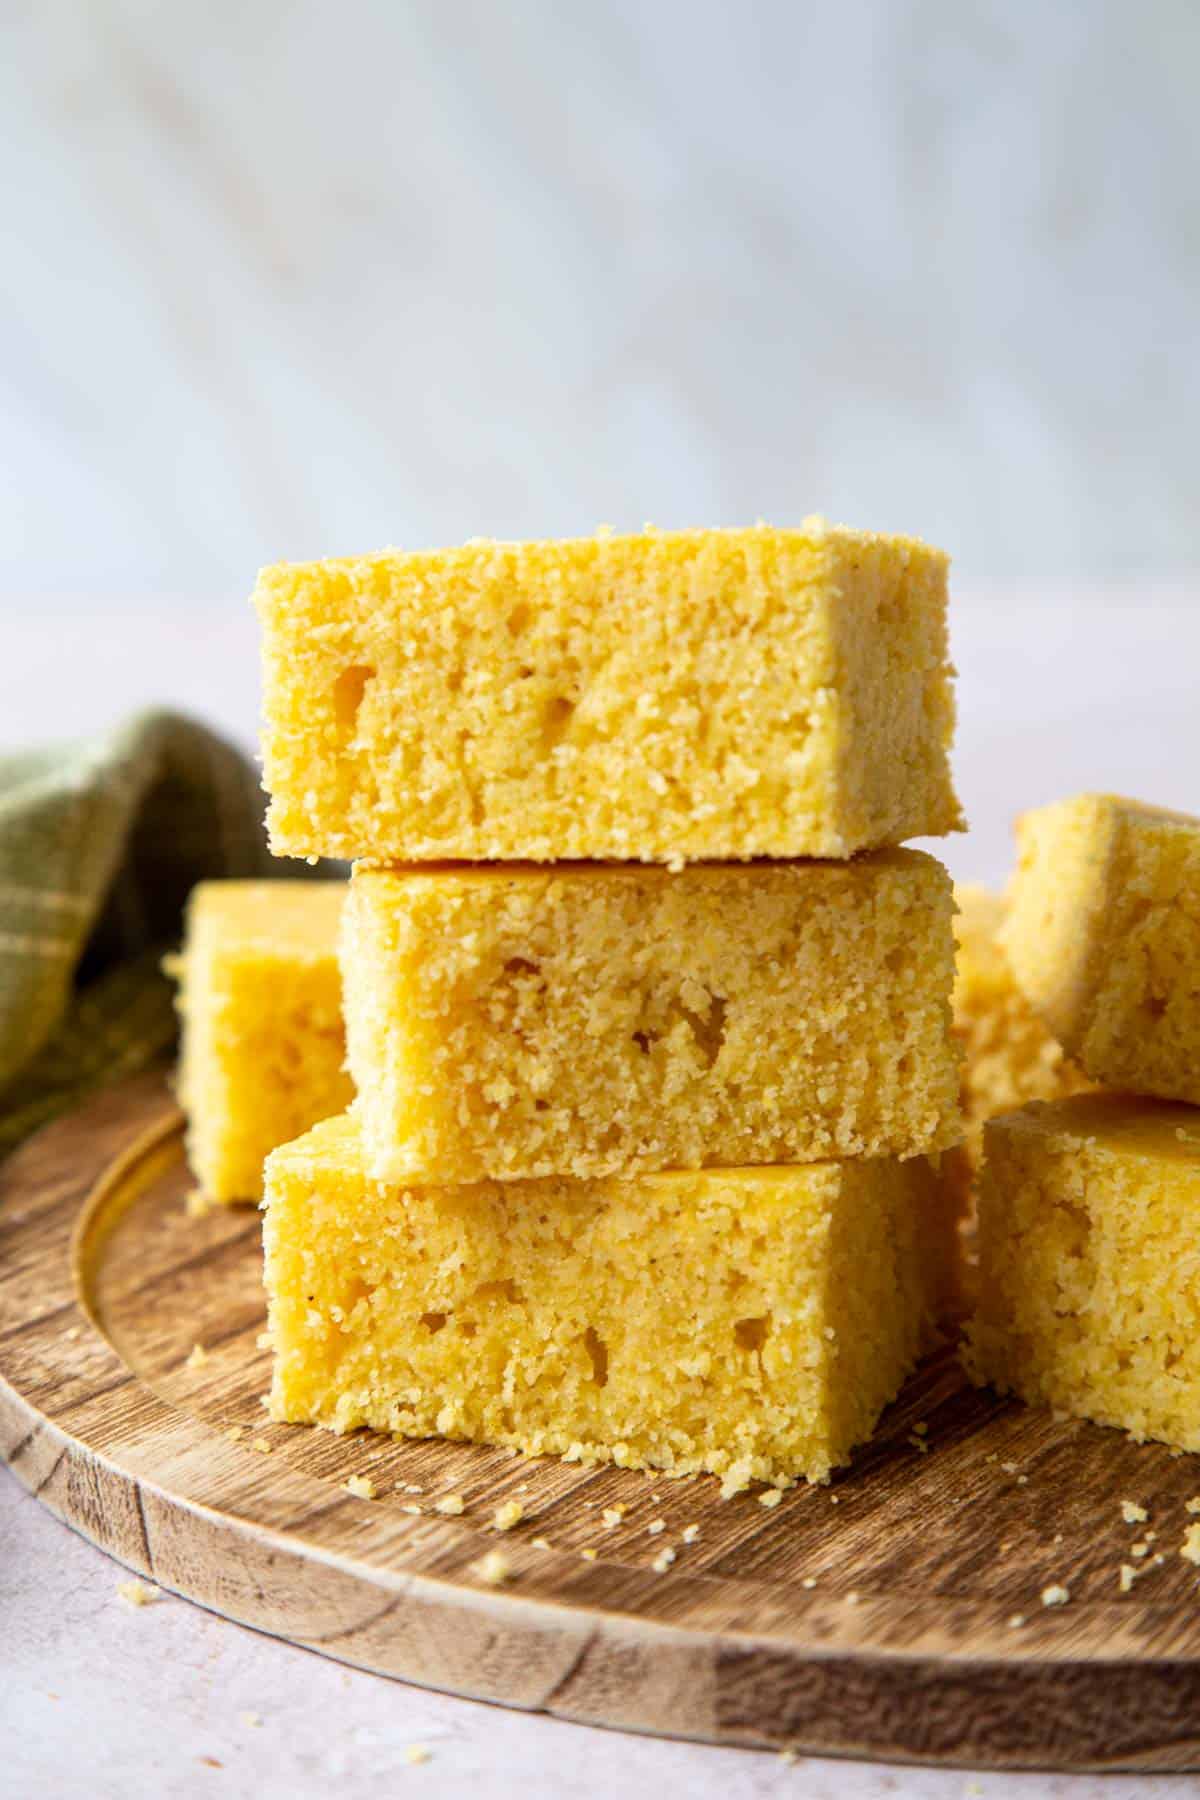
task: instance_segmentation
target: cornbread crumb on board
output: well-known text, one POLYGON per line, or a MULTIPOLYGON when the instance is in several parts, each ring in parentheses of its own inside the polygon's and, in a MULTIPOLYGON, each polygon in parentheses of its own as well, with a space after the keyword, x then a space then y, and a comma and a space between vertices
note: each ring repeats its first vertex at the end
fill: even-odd
POLYGON ((795 528, 665 531, 524 543, 477 540, 460 547, 267 568, 254 593, 263 636, 263 755, 272 848, 281 855, 319 854, 374 861, 646 860, 676 867, 698 860, 848 856, 866 847, 959 830, 963 820, 947 766, 954 707, 946 628, 947 557, 915 540, 847 530, 812 518, 795 528))
POLYGON ((371 1500, 375 1498, 377 1490, 373 1481, 370 1476, 363 1474, 351 1474, 344 1483, 345 1488, 351 1495, 364 1500, 371 1500))
POLYGON ((190 1370, 196 1370, 201 1368, 208 1362, 208 1353, 202 1345, 197 1342, 193 1346, 186 1360, 185 1366, 190 1370))
POLYGON ((1035 1103, 986 1124, 984 1161, 979 1191, 977 1310, 967 1329, 965 1364, 972 1378, 1071 1416, 1127 1430, 1138 1443, 1152 1437, 1182 1450, 1200 1450, 1200 1285, 1177 1276, 1193 1254, 1200 1145, 1180 1141, 1176 1128, 1193 1110, 1173 1102, 1093 1092, 1050 1103, 1035 1103))
POLYGON ((483 1584, 490 1586, 501 1586, 511 1578, 513 1570, 510 1560, 501 1550, 495 1549, 489 1551, 473 1566, 483 1584))
POLYGON ((1179 1553, 1187 1560, 1200 1566, 1200 1524, 1188 1527, 1179 1553))
POLYGON ((1043 1607, 1050 1608, 1066 1605, 1070 1600, 1071 1596, 1069 1588, 1062 1584, 1057 1583, 1046 1586, 1041 1593, 1041 1600, 1043 1607))
POLYGON ((1128 1524, 1139 1523, 1147 1521, 1150 1515, 1147 1509, 1139 1503, 1124 1498, 1120 1504, 1123 1521, 1128 1524))
POLYGON ((524 1508, 521 1502, 515 1499, 510 1499, 499 1506, 494 1512, 492 1522, 495 1529, 502 1532, 506 1532, 514 1528, 524 1516, 524 1508))
POLYGON ((461 1494, 453 1493, 441 1497, 435 1503, 435 1510, 440 1514, 447 1516, 461 1516, 465 1510, 465 1503, 461 1494))
POLYGON ((342 954, 348 1066, 355 1080, 364 1167, 374 1180, 431 1185, 563 1176, 598 1177, 657 1169, 804 1163, 832 1157, 912 1156, 949 1150, 960 1138, 958 1049, 947 1026, 954 961, 951 882, 941 863, 915 850, 884 850, 845 863, 705 864, 680 873, 618 865, 385 870, 356 867, 343 916, 342 954))

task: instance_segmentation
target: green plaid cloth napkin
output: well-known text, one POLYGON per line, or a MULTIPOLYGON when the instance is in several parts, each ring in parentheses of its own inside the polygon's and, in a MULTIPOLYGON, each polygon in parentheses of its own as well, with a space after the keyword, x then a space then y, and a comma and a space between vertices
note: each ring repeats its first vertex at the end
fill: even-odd
POLYGON ((274 864, 267 851, 262 822, 264 801, 249 759, 194 720, 159 710, 139 715, 116 729, 81 742, 0 757, 0 1153, 92 1089, 142 1068, 169 1049, 175 1035, 172 985, 160 970, 162 955, 178 938, 182 908, 192 884, 204 878, 301 873, 296 864, 274 864))

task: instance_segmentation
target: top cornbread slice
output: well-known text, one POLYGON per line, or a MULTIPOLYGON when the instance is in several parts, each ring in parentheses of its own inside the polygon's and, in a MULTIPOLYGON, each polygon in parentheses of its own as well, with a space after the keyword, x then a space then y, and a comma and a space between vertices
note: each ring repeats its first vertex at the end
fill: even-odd
POLYGON ((796 529, 694 530, 528 543, 475 541, 459 548, 267 568, 254 594, 263 629, 263 749, 272 849, 286 855, 328 854, 371 861, 612 859, 656 862, 806 856, 834 857, 962 827, 946 759, 953 726, 952 672, 946 656, 947 557, 917 541, 829 528, 816 519, 796 529))
POLYGON ((1200 819, 1111 795, 1086 794, 1024 814, 1018 825, 1019 864, 1011 885, 1010 914, 1001 937, 1019 985, 1060 1043, 1093 1080, 1133 1092, 1200 1103, 1200 819))

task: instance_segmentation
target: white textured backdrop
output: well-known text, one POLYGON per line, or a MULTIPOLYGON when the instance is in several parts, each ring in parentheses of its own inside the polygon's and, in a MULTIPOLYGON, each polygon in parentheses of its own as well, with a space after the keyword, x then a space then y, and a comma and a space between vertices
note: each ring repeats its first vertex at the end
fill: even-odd
POLYGON ((956 552, 961 581, 1187 575, 1197 567, 1200 237, 1200 10, 1192 0, 838 0, 837 5, 745 0, 296 0, 44 0, 6 9, 0 72, 0 605, 31 594, 229 606, 263 560, 407 544, 617 526, 794 519, 809 511, 930 536, 956 552))

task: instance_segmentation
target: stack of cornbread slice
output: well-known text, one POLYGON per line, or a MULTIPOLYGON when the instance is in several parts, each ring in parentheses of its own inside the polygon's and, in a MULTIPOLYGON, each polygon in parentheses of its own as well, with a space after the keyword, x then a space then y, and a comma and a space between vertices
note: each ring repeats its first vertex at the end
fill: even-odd
POLYGON ((957 1052, 949 1025, 954 952, 950 879, 937 861, 895 845, 960 824, 946 760, 952 725, 944 556, 921 545, 809 523, 798 529, 656 533, 529 545, 493 543, 265 571, 256 596, 264 634, 264 760, 274 850, 354 861, 340 942, 349 1065, 357 1102, 267 1158, 265 1243, 276 1418, 500 1443, 527 1451, 747 1480, 823 1479, 866 1436, 926 1342, 952 1280, 954 1191, 940 1157, 960 1137, 957 1052))
POLYGON ((1019 824, 1019 865, 1011 886, 1001 948, 1023 1001, 1075 1068, 1104 1090, 1031 1104, 986 1123, 979 1195, 979 1302, 969 1333, 967 1366, 975 1377, 1056 1409, 1200 1451, 1200 908, 1200 820, 1108 795, 1088 794, 1027 814, 1019 824))

